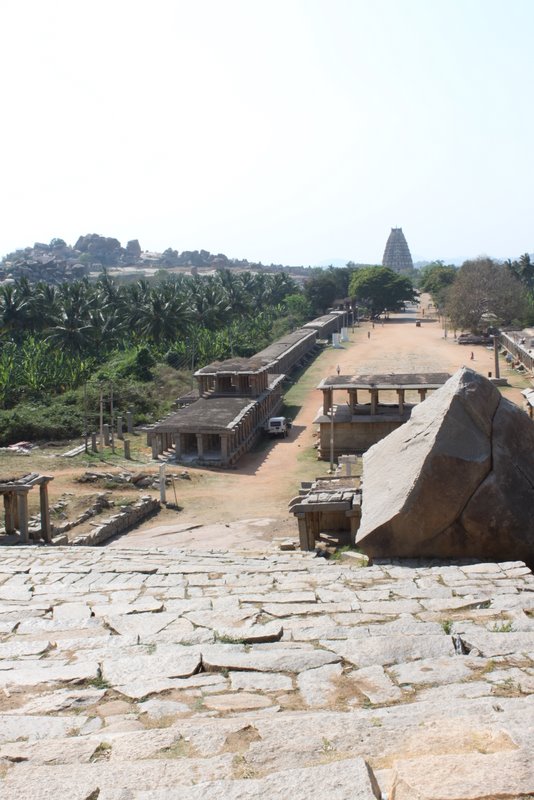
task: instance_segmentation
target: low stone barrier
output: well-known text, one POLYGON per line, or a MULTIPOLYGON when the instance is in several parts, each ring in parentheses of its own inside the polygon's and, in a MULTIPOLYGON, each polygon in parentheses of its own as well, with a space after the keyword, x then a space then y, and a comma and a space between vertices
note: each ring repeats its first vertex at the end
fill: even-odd
POLYGON ((93 546, 97 545, 116 535, 123 533, 138 524, 143 520, 159 511, 160 507, 160 500, 148 496, 144 496, 137 502, 130 506, 122 506, 120 511, 112 516, 98 523, 91 523, 95 526, 91 532, 78 536, 71 541, 71 545, 93 546))

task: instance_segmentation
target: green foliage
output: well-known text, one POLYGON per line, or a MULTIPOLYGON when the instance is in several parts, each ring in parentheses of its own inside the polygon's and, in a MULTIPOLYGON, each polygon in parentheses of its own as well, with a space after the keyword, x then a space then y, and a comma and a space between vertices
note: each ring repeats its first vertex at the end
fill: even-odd
POLYGON ((307 300, 313 316, 325 313, 333 304, 335 299, 345 299, 349 294, 350 277, 353 273, 352 268, 338 268, 330 267, 325 270, 318 268, 311 271, 311 277, 307 280, 304 291, 307 300))
MULTIPOLYGON (((81 410, 85 408, 89 429, 96 428, 101 385, 106 395, 112 382, 116 409, 133 409, 138 423, 152 418, 170 408, 170 386, 183 392, 185 383, 175 370, 188 369, 233 356, 250 356, 307 317, 311 307, 292 279, 283 273, 267 274, 236 273, 224 270, 208 278, 174 276, 152 285, 143 280, 127 285, 116 284, 104 270, 96 283, 84 280, 53 286, 42 284, 32 286, 24 279, 0 288, 0 409, 4 409, 0 422, 0 437, 5 444, 20 439, 45 439, 76 436, 84 430, 81 410), (164 359, 177 378, 160 379, 161 369, 156 365, 164 359), (86 397, 81 387, 87 383, 86 397)), ((114 259, 119 242, 89 235, 81 243, 85 254, 95 255, 99 248, 114 259)))
POLYGON ((30 335, 19 344, 9 340, 0 348, 0 407, 8 408, 25 399, 36 399, 60 393, 77 385, 89 375, 94 363, 94 359, 72 354, 58 348, 48 341, 30 335))
POLYGON ((349 288, 351 296, 364 305, 374 314, 380 313, 384 310, 391 311, 397 310, 402 307, 403 302, 415 299, 415 292, 409 279, 387 268, 381 267, 369 267, 355 271, 352 275, 349 288))
POLYGON ((451 620, 446 619, 441 621, 440 624, 445 634, 450 635, 452 631, 453 623, 451 620))
POLYGON ((54 402, 49 405, 41 404, 20 403, 15 409, 0 411, 0 446, 5 446, 12 443, 23 440, 37 441, 58 439, 62 440, 80 435, 83 430, 83 410, 58 402, 54 402))
POLYGON ((518 260, 507 260, 506 265, 510 271, 523 285, 528 292, 534 292, 534 266, 528 253, 524 253, 518 260))
POLYGON ((418 284, 420 290, 431 294, 436 305, 441 308, 445 305, 449 288, 454 282, 458 273, 458 269, 451 265, 444 265, 443 262, 438 261, 427 265, 421 269, 418 284))
POLYGON ((499 624, 495 623, 493 628, 493 632, 503 633, 507 633, 513 631, 513 624, 510 620, 499 624))
POLYGON ((150 348, 146 347, 138 347, 114 354, 98 372, 98 378, 102 380, 117 380, 121 378, 132 378, 144 382, 152 381, 153 375, 153 369, 157 362, 150 348))
POLYGON ((528 310, 524 289, 507 267, 488 258, 481 258, 476 260, 466 261, 459 270, 457 276, 448 293, 447 310, 452 323, 457 328, 478 333, 493 325, 507 325, 516 320, 522 320, 528 310))

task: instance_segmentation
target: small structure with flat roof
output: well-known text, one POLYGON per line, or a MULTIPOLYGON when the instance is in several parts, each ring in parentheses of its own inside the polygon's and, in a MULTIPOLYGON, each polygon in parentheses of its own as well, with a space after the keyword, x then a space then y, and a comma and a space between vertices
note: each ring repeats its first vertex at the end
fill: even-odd
POLYGON ((361 499, 360 480, 355 477, 319 477, 309 484, 302 484, 299 495, 291 500, 288 510, 297 518, 299 533, 299 543, 302 550, 314 550, 317 541, 322 534, 341 536, 345 536, 345 543, 354 545, 361 518, 361 499))
POLYGON ((386 436, 409 419, 414 405, 424 400, 429 391, 440 388, 451 376, 447 373, 423 373, 407 374, 389 373, 391 374, 336 375, 323 379, 317 388, 323 392, 323 405, 314 421, 320 427, 319 456, 323 459, 336 458, 341 455, 361 453, 386 436), (339 399, 340 391, 344 393, 343 401, 339 399))
POLYGON ((154 458, 167 450, 174 449, 178 461, 185 462, 190 461, 211 466, 231 466, 253 445, 268 418, 278 413, 282 405, 282 386, 284 375, 269 374, 269 364, 260 359, 234 359, 209 365, 195 372, 200 398, 167 417, 152 428, 148 433, 148 440, 152 447, 154 458))
POLYGON ((9 537, 18 534, 23 543, 28 542, 30 534, 29 525, 28 496, 33 487, 39 486, 40 500, 40 511, 41 525, 40 529, 32 532, 32 538, 36 541, 43 539, 46 543, 51 543, 52 530, 50 520, 48 493, 48 483, 53 480, 52 476, 41 475, 37 473, 30 473, 19 477, 0 477, 0 493, 3 497, 5 525, 5 534, 9 537))

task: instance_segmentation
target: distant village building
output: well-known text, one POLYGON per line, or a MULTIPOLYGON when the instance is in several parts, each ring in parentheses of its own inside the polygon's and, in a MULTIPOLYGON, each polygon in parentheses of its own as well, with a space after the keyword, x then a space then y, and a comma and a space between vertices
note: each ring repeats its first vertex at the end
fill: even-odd
POLYGON ((382 262, 382 265, 396 272, 400 273, 409 271, 413 269, 413 263, 410 251, 405 237, 401 228, 392 228, 386 244, 382 262))

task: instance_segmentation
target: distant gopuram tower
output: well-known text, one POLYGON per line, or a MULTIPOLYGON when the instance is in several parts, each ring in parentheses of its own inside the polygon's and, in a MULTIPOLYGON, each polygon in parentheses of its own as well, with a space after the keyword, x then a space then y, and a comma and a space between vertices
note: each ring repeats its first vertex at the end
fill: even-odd
POLYGON ((387 241, 383 257, 382 265, 396 272, 402 273, 413 269, 413 262, 407 242, 401 228, 392 228, 387 241))

